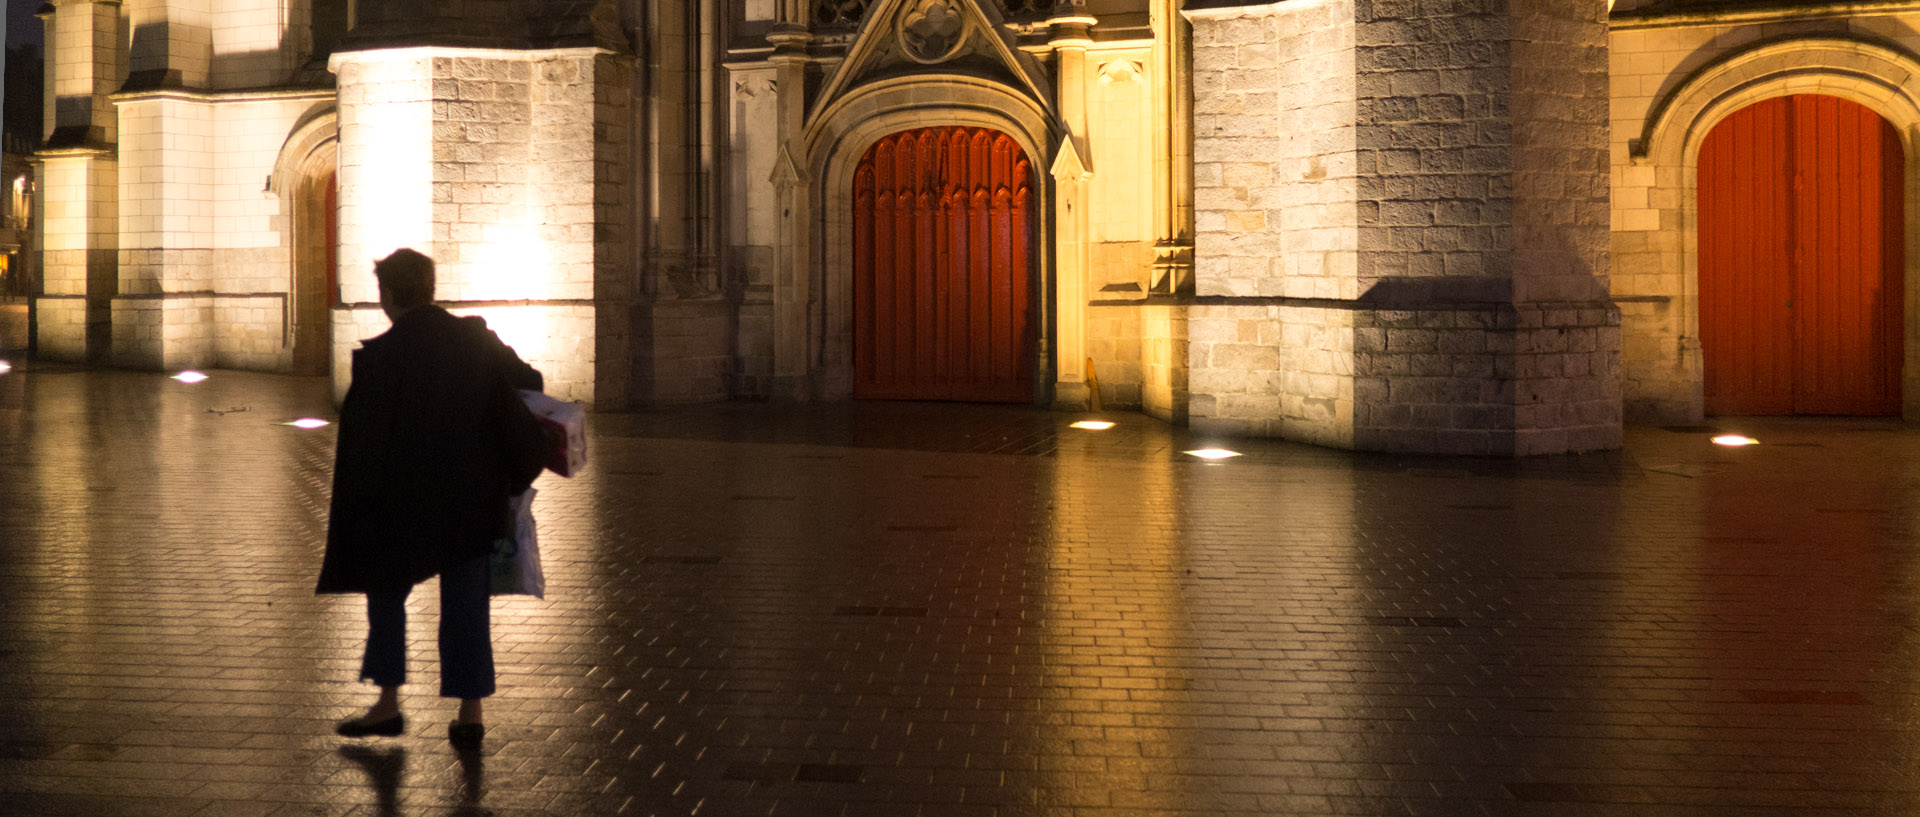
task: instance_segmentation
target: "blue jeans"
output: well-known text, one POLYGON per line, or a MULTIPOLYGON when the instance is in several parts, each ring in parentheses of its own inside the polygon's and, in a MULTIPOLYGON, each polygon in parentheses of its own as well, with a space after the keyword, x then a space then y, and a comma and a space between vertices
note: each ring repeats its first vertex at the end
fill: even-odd
MULTIPOLYGON (((495 676, 490 637, 489 557, 480 556, 443 571, 440 577, 441 606, 437 645, 441 662, 441 697, 467 699, 485 698, 495 693, 495 676)), ((360 678, 384 687, 404 685, 406 678, 407 625, 405 604, 412 587, 367 593, 369 631, 360 678)))

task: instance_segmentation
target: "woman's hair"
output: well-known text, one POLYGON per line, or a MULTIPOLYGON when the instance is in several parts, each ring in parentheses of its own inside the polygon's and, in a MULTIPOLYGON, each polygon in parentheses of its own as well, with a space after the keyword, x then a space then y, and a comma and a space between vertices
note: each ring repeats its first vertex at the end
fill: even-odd
POLYGON ((412 249, 402 248, 375 262, 375 274, 381 289, 388 293, 388 300, 399 309, 408 309, 432 303, 435 285, 435 267, 431 258, 412 249))

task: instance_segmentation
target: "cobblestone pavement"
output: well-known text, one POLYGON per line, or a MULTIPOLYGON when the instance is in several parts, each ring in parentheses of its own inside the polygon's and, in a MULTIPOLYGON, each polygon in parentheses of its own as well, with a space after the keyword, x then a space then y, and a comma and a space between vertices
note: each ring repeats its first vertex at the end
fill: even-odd
POLYGON ((499 815, 1527 815, 1914 814, 1920 807, 1919 431, 1891 421, 1777 420, 1744 426, 1765 444, 1737 451, 1709 446, 1705 429, 1632 429, 1626 452, 1517 462, 1355 455, 1281 443, 1237 442, 1245 457, 1210 465, 1179 453, 1203 441, 1133 414, 1105 433, 1066 428, 1074 417, 1019 409, 891 404, 786 408, 736 404, 595 417, 591 468, 574 481, 543 476, 538 504, 550 593, 494 602, 501 682, 483 755, 460 758, 447 745, 432 648, 433 584, 415 593, 410 733, 400 739, 340 740, 329 727, 372 699, 354 680, 364 618, 358 597, 313 597, 334 435, 276 424, 303 415, 330 416, 324 381, 220 372, 196 386, 149 374, 23 366, 0 376, 0 813, 7 817, 499 815))

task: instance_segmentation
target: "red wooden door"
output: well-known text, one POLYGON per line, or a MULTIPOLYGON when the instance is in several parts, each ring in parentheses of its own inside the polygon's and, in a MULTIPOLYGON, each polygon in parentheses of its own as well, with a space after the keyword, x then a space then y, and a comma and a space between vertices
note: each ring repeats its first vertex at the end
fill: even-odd
POLYGON ((1711 414, 1814 414, 1891 415, 1900 411, 1900 371, 1903 358, 1904 154, 1894 127, 1863 106, 1828 96, 1802 95, 1767 100, 1736 112, 1709 132, 1699 156, 1699 293, 1707 411, 1711 414))
POLYGON ((1032 400, 1033 335, 1029 291, 1030 164, 1018 144, 1002 133, 978 128, 942 127, 904 131, 881 139, 863 157, 854 180, 854 396, 858 398, 1024 402, 1032 400))

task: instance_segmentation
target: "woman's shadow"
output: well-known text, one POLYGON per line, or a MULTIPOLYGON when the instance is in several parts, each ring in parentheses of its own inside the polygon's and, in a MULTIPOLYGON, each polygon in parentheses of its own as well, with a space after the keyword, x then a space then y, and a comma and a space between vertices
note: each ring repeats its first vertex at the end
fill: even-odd
MULTIPOLYGON (((340 756, 358 765, 367 775, 376 795, 376 816, 381 817, 399 817, 398 792, 404 776, 407 752, 403 746, 381 751, 361 744, 342 745, 338 750, 340 756)), ((479 807, 484 791, 484 759, 478 751, 457 751, 456 755, 462 770, 462 785, 458 805, 450 817, 484 817, 491 813, 479 807)))

